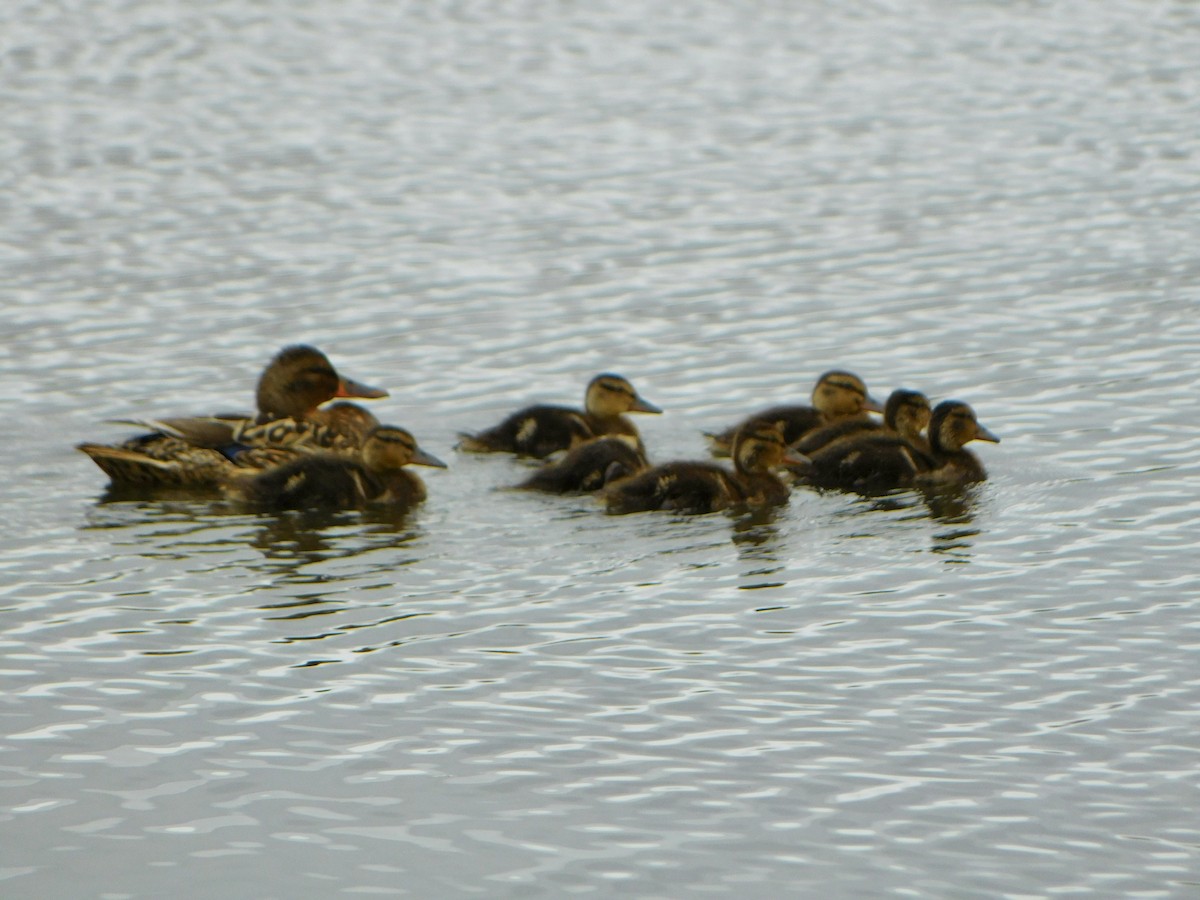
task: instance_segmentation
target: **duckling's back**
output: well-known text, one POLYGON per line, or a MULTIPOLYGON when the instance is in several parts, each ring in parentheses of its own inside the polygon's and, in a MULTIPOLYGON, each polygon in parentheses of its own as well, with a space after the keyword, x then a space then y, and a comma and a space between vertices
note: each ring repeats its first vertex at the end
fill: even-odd
POLYGON ((248 478, 238 479, 231 488, 231 493, 252 504, 277 509, 302 509, 313 508, 346 509, 360 507, 379 496, 384 488, 377 477, 359 462, 329 455, 313 455, 298 459, 248 478))
POLYGON ((627 439, 610 437, 592 440, 573 448, 561 460, 545 464, 518 486, 522 488, 553 493, 589 492, 599 490, 610 482, 636 474, 646 468, 646 459, 627 439))
POLYGON ((857 435, 853 435, 831 443, 810 455, 811 462, 801 477, 802 481, 815 486, 848 490, 864 493, 874 493, 910 486, 917 476, 932 469, 935 464, 928 454, 898 435, 877 431, 870 431, 857 435))
POLYGON ((717 465, 698 462, 676 462, 664 464, 611 484, 603 494, 609 514, 623 514, 654 510, 671 510, 683 513, 695 514, 719 511, 744 500, 744 491, 730 473, 717 465))
POLYGON ((594 436, 582 413, 568 407, 539 405, 529 407, 514 413, 492 428, 473 434, 462 434, 458 448, 468 452, 509 452, 537 458, 543 458, 557 451, 567 449, 594 436))

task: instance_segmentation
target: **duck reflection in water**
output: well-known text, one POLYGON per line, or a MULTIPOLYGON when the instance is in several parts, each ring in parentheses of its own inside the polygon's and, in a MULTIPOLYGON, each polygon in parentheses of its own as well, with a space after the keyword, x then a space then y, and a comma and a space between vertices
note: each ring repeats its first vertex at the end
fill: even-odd
MULTIPOLYGON (((403 546, 415 540, 422 532, 414 525, 411 510, 397 510, 384 507, 355 512, 314 509, 260 514, 261 527, 250 540, 250 545, 259 551, 277 574, 300 576, 303 566, 326 561, 358 557, 369 551, 403 546)), ((368 568, 386 572, 406 563, 391 556, 368 568)), ((352 577, 361 577, 364 569, 354 568, 352 577)))

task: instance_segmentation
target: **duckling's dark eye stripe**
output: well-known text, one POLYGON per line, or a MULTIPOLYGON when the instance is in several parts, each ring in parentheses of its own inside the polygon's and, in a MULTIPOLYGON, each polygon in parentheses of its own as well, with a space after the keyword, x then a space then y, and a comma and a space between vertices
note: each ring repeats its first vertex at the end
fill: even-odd
POLYGON ((829 385, 853 392, 861 396, 865 396, 865 390, 857 385, 838 381, 828 381, 829 385))
POLYGON ((634 393, 632 389, 622 384, 610 382, 601 382, 600 386, 605 389, 613 392, 631 395, 634 393))
POLYGON ((411 439, 403 435, 390 432, 377 432, 374 437, 382 442, 399 444, 411 450, 415 445, 411 439))

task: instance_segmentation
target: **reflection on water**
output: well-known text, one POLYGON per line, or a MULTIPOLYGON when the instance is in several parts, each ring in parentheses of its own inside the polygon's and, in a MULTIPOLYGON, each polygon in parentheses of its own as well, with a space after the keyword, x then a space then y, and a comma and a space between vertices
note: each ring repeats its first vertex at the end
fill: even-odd
MULTIPOLYGON (((276 513, 254 512, 227 501, 175 491, 155 491, 135 499, 130 491, 108 491, 89 514, 86 529, 133 529, 129 542, 153 540, 138 550, 145 555, 185 557, 198 552, 212 553, 238 544, 253 548, 262 556, 258 563, 242 563, 272 576, 276 583, 307 583, 392 575, 399 569, 422 563, 418 509, 398 511, 382 505, 361 511, 285 511, 276 513), (329 566, 339 562, 353 563, 340 570, 329 566), (320 573, 309 571, 319 564, 325 564, 320 573)), ((931 551, 955 563, 970 563, 973 546, 984 534, 976 524, 976 507, 981 501, 982 487, 940 487, 936 489, 894 491, 872 497, 829 490, 795 489, 791 506, 804 506, 806 495, 815 495, 832 504, 831 513, 843 540, 894 539, 901 530, 929 535, 931 551), (954 527, 928 530, 922 523, 954 527)), ((795 557, 797 533, 787 527, 788 505, 689 517, 653 512, 635 518, 652 523, 650 532, 670 542, 685 534, 695 519, 708 520, 727 530, 739 560, 755 567, 744 572, 745 589, 786 586, 789 559, 795 557)), ((539 509, 554 509, 560 522, 576 522, 585 530, 604 513, 589 497, 540 499, 539 509)), ((486 501, 498 510, 511 498, 526 501, 526 493, 509 491, 499 484, 486 501)), ((459 509, 455 515, 470 515, 470 509, 459 509)))

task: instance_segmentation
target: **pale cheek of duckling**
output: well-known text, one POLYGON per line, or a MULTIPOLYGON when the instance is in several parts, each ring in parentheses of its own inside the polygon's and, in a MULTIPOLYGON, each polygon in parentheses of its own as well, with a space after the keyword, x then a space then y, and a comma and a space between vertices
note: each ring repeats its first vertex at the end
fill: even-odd
POLYGON ((955 450, 961 449, 972 437, 974 430, 973 425, 960 421, 949 423, 948 429, 949 433, 948 439, 943 440, 944 445, 955 450))
POLYGON ((916 410, 903 410, 897 418, 897 429, 901 434, 914 435, 919 434, 927 428, 930 420, 930 412, 926 410, 914 409, 916 410))

